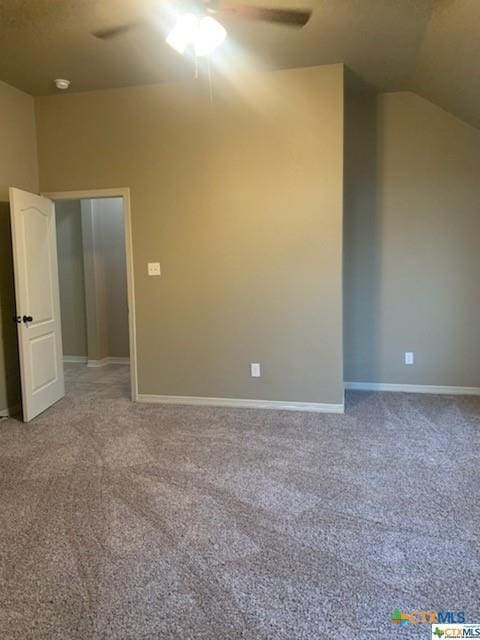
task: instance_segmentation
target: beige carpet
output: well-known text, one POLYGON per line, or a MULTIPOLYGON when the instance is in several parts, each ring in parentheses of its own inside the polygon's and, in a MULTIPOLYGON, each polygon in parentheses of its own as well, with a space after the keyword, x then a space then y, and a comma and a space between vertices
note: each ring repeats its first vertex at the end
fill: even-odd
POLYGON ((342 416, 231 409, 136 405, 128 401, 128 370, 121 366, 92 370, 71 364, 67 367, 68 396, 29 425, 10 420, 0 423, 0 636, 2 640, 132 639, 273 640, 430 638, 430 628, 420 625, 400 629, 388 620, 394 608, 465 611, 467 621, 480 622, 479 495, 480 398, 357 393, 348 395, 348 411, 342 416))

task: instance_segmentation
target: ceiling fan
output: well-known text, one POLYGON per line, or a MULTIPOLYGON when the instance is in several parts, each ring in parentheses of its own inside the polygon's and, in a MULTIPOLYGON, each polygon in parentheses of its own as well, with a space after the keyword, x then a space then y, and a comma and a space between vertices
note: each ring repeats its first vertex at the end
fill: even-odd
MULTIPOLYGON (((226 36, 226 31, 223 25, 217 19, 223 20, 236 19, 264 22, 299 28, 306 25, 312 14, 312 10, 270 8, 239 4, 230 4, 224 3, 220 0, 201 0, 193 10, 179 14, 175 25, 166 38, 167 43, 180 53, 184 53, 189 48, 193 48, 196 56, 204 56, 209 54, 221 44, 226 36)), ((146 23, 146 19, 142 19, 96 31, 92 34, 99 39, 106 40, 122 35, 146 23)))

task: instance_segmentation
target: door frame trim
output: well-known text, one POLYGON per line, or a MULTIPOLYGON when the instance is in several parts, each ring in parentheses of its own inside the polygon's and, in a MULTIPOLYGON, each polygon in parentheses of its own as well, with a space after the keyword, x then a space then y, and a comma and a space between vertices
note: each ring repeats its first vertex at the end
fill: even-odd
POLYGON ((65 200, 73 200, 96 199, 118 197, 123 198, 123 204, 125 235, 125 243, 127 274, 128 310, 129 334, 130 364, 131 392, 131 399, 136 403, 138 395, 137 354, 136 331, 135 298, 132 232, 130 194, 130 188, 126 187, 121 188, 93 189, 86 190, 51 192, 42 192, 41 195, 54 201, 65 200))

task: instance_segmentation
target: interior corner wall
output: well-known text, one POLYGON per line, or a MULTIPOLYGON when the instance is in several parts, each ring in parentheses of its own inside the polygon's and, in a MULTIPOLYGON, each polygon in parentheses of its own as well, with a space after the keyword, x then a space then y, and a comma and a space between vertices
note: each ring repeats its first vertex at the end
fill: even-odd
POLYGON ((346 146, 356 156, 350 167, 346 197, 345 225, 345 377, 347 381, 452 386, 480 387, 480 296, 478 290, 480 279, 480 252, 478 248, 480 233, 480 132, 412 92, 381 94, 374 104, 368 99, 350 98, 350 122, 356 122, 358 137, 347 132, 346 146), (404 365, 404 351, 413 351, 416 359, 413 366, 404 365))
POLYGON ((213 105, 204 80, 36 98, 41 184, 44 191, 129 187, 131 192, 136 305, 138 380, 140 393, 147 394, 241 398, 338 404, 343 402, 342 299, 343 136, 343 65, 333 65, 231 77, 226 82, 215 76, 213 105), (147 262, 161 262, 162 277, 147 277, 147 262), (250 378, 249 362, 262 363, 262 378, 250 378))
POLYGON ((16 326, 12 320, 15 313, 15 302, 8 190, 11 186, 38 192, 38 171, 34 105, 32 97, 0 81, 0 415, 7 413, 9 408, 16 407, 20 401, 20 393, 16 326))

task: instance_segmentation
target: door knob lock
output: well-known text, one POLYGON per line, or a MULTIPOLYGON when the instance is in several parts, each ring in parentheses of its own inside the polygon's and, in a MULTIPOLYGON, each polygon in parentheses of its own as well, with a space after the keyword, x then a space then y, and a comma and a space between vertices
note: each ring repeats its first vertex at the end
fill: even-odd
POLYGON ((23 317, 23 321, 24 323, 28 323, 33 321, 33 317, 32 316, 28 316, 24 315, 23 317))

